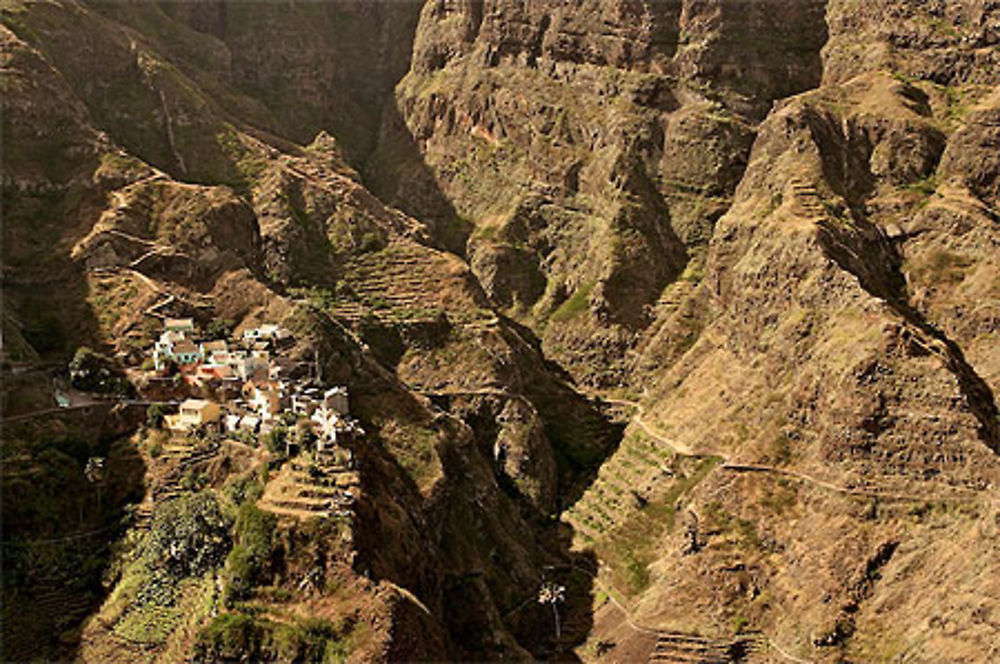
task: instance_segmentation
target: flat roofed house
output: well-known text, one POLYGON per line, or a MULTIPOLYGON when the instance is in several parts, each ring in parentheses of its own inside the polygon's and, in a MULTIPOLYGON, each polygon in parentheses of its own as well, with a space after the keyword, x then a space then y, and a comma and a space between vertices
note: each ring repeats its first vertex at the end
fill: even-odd
POLYGON ((318 401, 311 395, 303 393, 296 393, 292 395, 292 410, 299 415, 311 416, 318 406, 318 401))
POLYGON ((314 410, 310 418, 317 426, 318 433, 323 437, 335 443, 337 440, 337 433, 341 420, 341 416, 334 410, 325 407, 321 407, 314 410))
POLYGON ((250 408, 258 413, 262 420, 271 420, 282 412, 284 399, 280 384, 264 381, 260 382, 250 381, 243 386, 243 394, 250 408))
POLYGON ((266 323, 254 328, 249 328, 243 331, 243 340, 252 341, 267 339, 272 339, 278 336, 279 332, 279 326, 275 324, 266 323))
POLYGON ((230 366, 225 364, 202 364, 197 367, 196 375, 199 379, 206 380, 224 380, 233 378, 232 370, 230 366))
POLYGON ((220 405, 212 401, 200 399, 189 399, 181 403, 178 414, 167 416, 167 428, 178 431, 188 431, 197 427, 218 422, 221 417, 221 410, 220 405))
POLYGON ((326 408, 328 408, 341 415, 349 415, 349 409, 348 393, 346 387, 335 387, 325 391, 322 400, 322 405, 326 408))
POLYGON ((252 407, 254 408, 263 420, 268 420, 273 419, 282 412, 282 401, 280 393, 274 389, 262 389, 256 391, 250 402, 252 407))
POLYGON ((186 340, 174 345, 173 350, 173 357, 179 365, 185 365, 196 364, 202 360, 202 354, 200 349, 192 342, 186 340))
POLYGON ((227 432, 235 432, 239 430, 239 425, 242 415, 238 413, 228 413, 224 419, 224 425, 227 432))
POLYGON ((217 353, 224 353, 228 352, 228 343, 224 340, 214 340, 200 343, 200 348, 202 352, 206 356, 217 353))
POLYGON ((193 319, 189 318, 169 318, 164 321, 164 329, 167 331, 176 331, 188 334, 193 333, 195 328, 193 319))

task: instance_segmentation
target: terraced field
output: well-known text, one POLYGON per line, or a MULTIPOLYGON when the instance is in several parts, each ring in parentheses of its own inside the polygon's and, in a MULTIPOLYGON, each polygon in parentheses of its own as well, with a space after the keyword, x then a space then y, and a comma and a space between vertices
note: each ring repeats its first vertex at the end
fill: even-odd
POLYGON ((472 287, 473 280, 463 264, 445 254, 412 242, 396 242, 380 252, 362 254, 351 261, 346 268, 345 282, 350 295, 336 298, 328 308, 332 315, 348 322, 357 322, 367 313, 387 320, 409 322, 436 319, 442 311, 454 318, 463 318, 473 314, 480 304, 472 287))
POLYGON ((357 472, 344 465, 330 465, 313 463, 306 458, 297 458, 286 463, 266 485, 264 493, 258 502, 260 508, 279 515, 305 519, 314 517, 349 516, 358 495, 360 479, 357 472))
POLYGON ((575 548, 594 550, 610 571, 610 582, 629 599, 641 593, 649 584, 648 564, 654 560, 662 536, 674 528, 678 510, 683 508, 683 497, 722 461, 718 458, 682 455, 651 438, 638 428, 634 428, 623 440, 619 449, 599 470, 597 478, 583 495, 563 516, 563 520, 571 525, 575 532, 575 548))

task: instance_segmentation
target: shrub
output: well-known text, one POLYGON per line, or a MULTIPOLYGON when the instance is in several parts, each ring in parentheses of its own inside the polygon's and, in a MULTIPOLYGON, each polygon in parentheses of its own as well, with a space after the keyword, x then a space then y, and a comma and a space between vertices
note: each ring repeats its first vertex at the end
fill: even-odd
POLYGON ((153 429, 158 429, 162 428, 166 415, 164 407, 159 404, 152 404, 147 409, 147 425, 153 429))
POLYGON ((236 529, 238 544, 234 546, 227 558, 223 578, 226 590, 226 603, 247 598, 254 585, 264 582, 269 574, 272 539, 272 533, 276 525, 276 517, 272 514, 261 510, 251 502, 244 502, 239 509, 236 521, 236 529))
POLYGON ((318 619, 301 620, 291 624, 277 623, 242 613, 230 613, 218 616, 199 633, 194 655, 196 661, 287 661, 338 662, 345 661, 348 651, 343 635, 350 624, 335 626, 327 621, 318 619))
POLYGON ((252 617, 237 613, 227 613, 215 617, 211 623, 201 630, 195 648, 195 661, 253 661, 259 658, 259 637, 252 617))
POLYGON ((126 394, 129 390, 130 385, 123 375, 119 372, 111 359, 84 346, 78 348, 69 366, 71 384, 77 389, 93 392, 126 394))
POLYGON ((288 434, 287 429, 283 426, 277 426, 265 436, 265 447, 268 451, 276 454, 284 452, 286 440, 288 434))
POLYGON ((232 333, 233 321, 227 320, 213 319, 208 325, 205 330, 206 337, 212 340, 228 339, 232 333))
POLYGON ((382 248, 382 241, 378 234, 374 232, 367 232, 362 235, 360 245, 360 250, 364 253, 374 252, 382 248))
POLYGON ((584 312, 587 308, 589 295, 594 285, 591 281, 580 286, 551 316, 551 320, 561 322, 569 320, 584 312))
POLYGON ((182 496, 163 505, 156 514, 148 535, 141 548, 141 556, 147 559, 177 578, 201 574, 221 563, 230 543, 228 525, 214 496, 208 492, 187 496, 182 496))
POLYGON ((255 477, 245 477, 243 478, 235 478, 227 482, 224 486, 223 490, 225 495, 232 503, 238 507, 247 502, 253 503, 263 494, 263 486, 255 477))

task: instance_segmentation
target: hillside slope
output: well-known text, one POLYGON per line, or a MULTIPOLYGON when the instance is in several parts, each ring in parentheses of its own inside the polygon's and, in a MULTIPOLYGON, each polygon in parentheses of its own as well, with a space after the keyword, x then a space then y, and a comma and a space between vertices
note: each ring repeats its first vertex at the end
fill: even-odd
MULTIPOLYGON (((84 344, 132 365, 159 331, 154 313, 245 325, 276 320, 296 332, 295 359, 320 365, 326 382, 347 385, 366 436, 354 450, 361 494, 353 524, 280 517, 274 525, 266 574, 217 620, 216 585, 232 571, 226 554, 246 545, 246 482, 270 491, 294 474, 237 445, 179 460, 155 460, 147 438, 94 430, 88 449, 111 449, 128 463, 112 507, 57 501, 51 513, 80 510, 79 526, 120 520, 142 485, 155 495, 188 463, 208 479, 152 525, 109 531, 119 544, 76 554, 94 556, 86 597, 63 619, 58 598, 24 619, 52 641, 4 622, 4 657, 225 658, 229 648, 287 660, 335 652, 354 660, 556 658, 670 661, 696 656, 732 661, 979 662, 999 658, 997 539, 1000 475, 1000 2, 883 0, 864 7, 847 0, 649 0, 344 2, 259 5, 223 0, 174 3, 8 0, 0 3, 0 66, 3 72, 3 325, 5 372, 65 361, 84 344), (217 530, 218 551, 179 577, 193 606, 149 613, 143 556, 179 536, 168 522, 191 514, 217 530), (536 595, 553 584, 566 586, 559 628, 536 595), (102 607, 96 586, 103 569, 107 595, 102 607)), ((4 428, 4 493, 32 502, 47 489, 31 473, 79 478, 84 460, 52 456, 82 435, 71 426, 4 428)), ((40 548, 81 528, 51 529, 5 508, 4 550, 17 552, 18 574, 4 577, 4 605, 30 607, 66 570, 40 548)), ((32 383, 15 401, 20 416, 48 386, 32 383)))

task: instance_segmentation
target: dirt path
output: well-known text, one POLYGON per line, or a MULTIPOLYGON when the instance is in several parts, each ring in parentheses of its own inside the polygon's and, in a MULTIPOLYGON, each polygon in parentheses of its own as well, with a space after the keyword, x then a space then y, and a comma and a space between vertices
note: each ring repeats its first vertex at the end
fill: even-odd
POLYGON ((685 456, 714 456, 722 459, 723 463, 718 466, 717 470, 739 473, 762 473, 776 475, 799 481, 837 493, 859 497, 918 502, 934 501, 971 502, 980 498, 977 493, 968 491, 963 493, 953 492, 948 495, 923 495, 887 492, 842 486, 795 470, 763 464, 742 463, 734 461, 725 453, 710 450, 696 451, 689 446, 668 437, 643 419, 644 409, 638 402, 622 399, 598 397, 607 403, 637 409, 631 421, 647 435, 655 441, 672 449, 675 453, 685 456))

